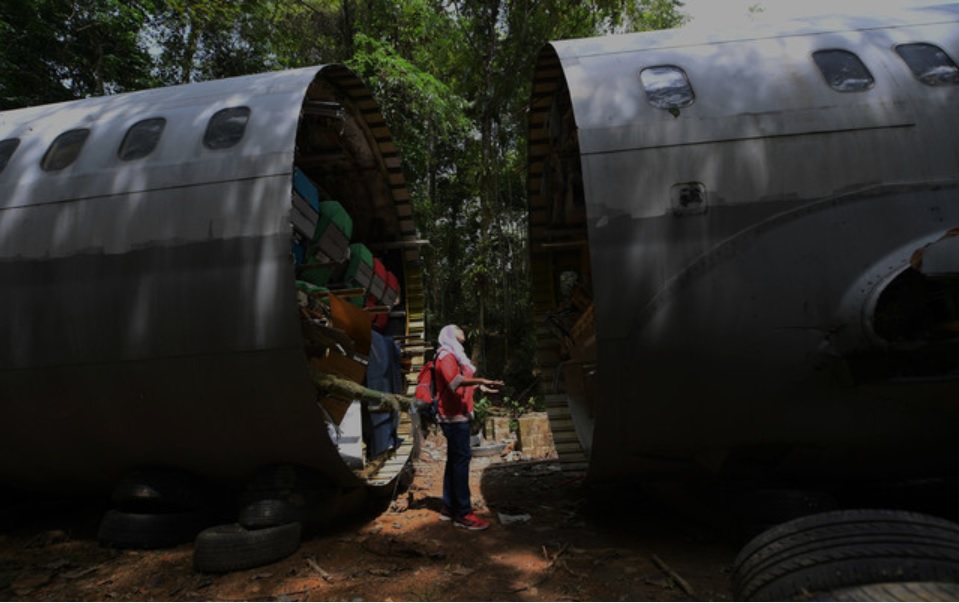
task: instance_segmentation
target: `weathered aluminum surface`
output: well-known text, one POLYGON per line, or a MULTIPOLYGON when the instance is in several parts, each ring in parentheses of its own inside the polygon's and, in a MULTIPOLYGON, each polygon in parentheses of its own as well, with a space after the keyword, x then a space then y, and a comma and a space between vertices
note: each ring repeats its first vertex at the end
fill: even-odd
MULTIPOLYGON (((290 462, 318 469, 345 484, 359 484, 330 441, 309 375, 298 316, 290 228, 292 174, 298 133, 310 135, 300 111, 308 97, 338 103, 347 113, 342 135, 355 153, 349 165, 333 166, 342 200, 356 216, 357 235, 370 246, 416 238, 404 180, 389 133, 366 87, 344 67, 331 65, 158 89, 0 113, 0 140, 19 138, 21 143, 0 176, 0 473, 3 483, 60 490, 104 488, 129 468, 149 464, 179 467, 214 478, 229 480, 245 477, 265 463, 290 462), (248 106, 251 116, 241 143, 228 149, 208 150, 202 142, 208 119, 216 110, 248 106), (155 151, 143 159, 121 162, 116 153, 129 127, 144 118, 165 117, 166 126, 155 151), (63 132, 81 126, 91 131, 76 163, 58 171, 43 171, 39 162, 53 139, 63 132)), ((412 246, 398 261, 416 260, 417 248, 412 246)))
POLYGON ((959 470, 959 454, 952 440, 959 426, 959 384, 954 373, 933 378, 866 378, 853 364, 884 352, 874 337, 871 312, 883 287, 908 267, 912 253, 959 224, 959 112, 959 85, 931 87, 919 82, 892 49, 899 43, 930 42, 959 59, 959 4, 904 12, 891 18, 813 18, 785 31, 755 30, 717 36, 682 30, 555 42, 544 48, 534 79, 529 148, 532 263, 540 268, 571 263, 559 251, 564 233, 546 218, 550 202, 542 195, 551 103, 568 91, 575 117, 577 154, 563 169, 582 172, 594 299, 599 394, 595 398, 589 472, 596 479, 625 476, 738 475, 835 477, 908 476, 959 470), (829 88, 811 59, 812 51, 839 48, 857 53, 876 79, 871 89, 855 94, 829 88), (665 65, 683 68, 695 92, 695 103, 672 111, 652 107, 639 83, 642 68, 665 65), (676 201, 694 187, 703 201, 693 211, 676 201))

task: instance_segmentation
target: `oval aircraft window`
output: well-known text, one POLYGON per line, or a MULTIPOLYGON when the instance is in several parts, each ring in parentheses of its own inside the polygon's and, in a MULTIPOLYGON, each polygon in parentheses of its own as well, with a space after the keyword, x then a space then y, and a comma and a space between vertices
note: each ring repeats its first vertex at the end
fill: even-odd
POLYGON ((650 104, 657 108, 666 109, 675 109, 691 105, 694 101, 695 97, 687 76, 683 70, 674 66, 656 66, 643 69, 640 73, 640 78, 648 100, 650 104))
POLYGON ((874 85, 874 80, 871 74, 858 56, 848 51, 836 49, 817 51, 813 53, 813 59, 831 88, 841 92, 852 92, 870 89, 874 85))
POLYGON ((0 141, 0 174, 4 170, 13 154, 20 144, 20 139, 15 138, 13 139, 8 139, 0 141))
POLYGON ((232 147, 242 139, 250 114, 250 109, 246 107, 233 107, 220 110, 211 117, 204 136, 204 145, 211 150, 217 150, 232 147))
POLYGON ((145 157, 151 153, 157 145, 166 123, 165 118, 151 118, 136 123, 128 130, 121 144, 118 154, 121 160, 128 161, 145 157))
POLYGON ((54 171, 64 169, 76 160, 90 132, 90 129, 82 128, 67 131, 58 136, 47 150, 41 162, 41 167, 47 171, 54 171))
POLYGON ((934 45, 926 43, 913 43, 896 46, 895 50, 907 65, 918 80, 923 83, 931 86, 959 84, 959 68, 953 60, 940 48, 934 45))

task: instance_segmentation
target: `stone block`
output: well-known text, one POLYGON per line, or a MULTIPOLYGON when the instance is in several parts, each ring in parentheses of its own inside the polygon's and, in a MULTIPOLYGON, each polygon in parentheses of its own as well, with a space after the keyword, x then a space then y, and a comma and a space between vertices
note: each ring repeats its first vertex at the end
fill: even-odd
POLYGON ((487 440, 494 442, 504 442, 510 440, 510 434, 509 419, 505 417, 490 417, 486 419, 485 430, 485 436, 487 440))
POLYGON ((543 413, 530 413, 519 418, 518 422, 517 447, 525 455, 534 457, 547 456, 554 450, 553 441, 547 415, 544 411, 543 413))

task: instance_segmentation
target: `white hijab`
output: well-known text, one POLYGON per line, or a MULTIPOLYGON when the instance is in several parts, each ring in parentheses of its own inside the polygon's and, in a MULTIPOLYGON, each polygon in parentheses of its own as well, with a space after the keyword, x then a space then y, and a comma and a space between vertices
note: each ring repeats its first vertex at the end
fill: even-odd
POLYGON ((456 325, 451 324, 442 328, 438 338, 438 342, 440 346, 439 351, 440 355, 444 352, 452 354, 456 357, 461 366, 465 367, 475 373, 476 369, 465 352, 463 346, 457 339, 456 334, 459 329, 456 325))

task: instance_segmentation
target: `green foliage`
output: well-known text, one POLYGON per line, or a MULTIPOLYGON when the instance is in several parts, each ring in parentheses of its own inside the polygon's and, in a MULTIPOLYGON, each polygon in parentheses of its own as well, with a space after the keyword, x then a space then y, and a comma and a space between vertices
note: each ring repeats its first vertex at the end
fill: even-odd
POLYGON ((354 38, 354 54, 347 64, 364 79, 380 102, 383 113, 401 150, 407 170, 412 178, 414 192, 421 192, 417 199, 422 200, 426 192, 425 182, 436 161, 433 151, 438 148, 453 150, 471 126, 464 112, 467 103, 440 80, 402 56, 393 47, 360 32, 354 38), (415 183, 424 183, 416 188, 415 183))
POLYGON ((533 376, 535 347, 526 261, 525 142, 525 110, 529 97, 529 82, 539 51, 548 40, 596 35, 605 32, 660 28, 679 24, 678 1, 667 0, 568 2, 557 0, 432 2, 428 0, 371 1, 356 10, 356 24, 361 32, 376 32, 375 36, 356 33, 351 66, 361 72, 382 104, 402 152, 421 235, 432 243, 424 252, 424 275, 430 296, 427 306, 427 323, 431 333, 452 322, 470 330, 474 356, 482 373, 506 375, 512 393, 528 397, 533 376))
POLYGON ((518 424, 518 419, 527 413, 542 411, 542 406, 537 398, 531 397, 521 400, 504 395, 499 399, 494 399, 483 396, 474 402, 474 411, 472 429, 477 432, 482 429, 489 417, 507 417, 510 421, 510 430, 516 432, 518 424))
POLYGON ((634 3, 626 3, 626 18, 624 22, 627 31, 647 31, 671 28, 685 23, 686 18, 677 12, 684 4, 679 0, 644 0, 634 3))
POLYGON ((271 54, 271 41, 280 33, 274 29, 274 5, 260 0, 243 0, 239 2, 228 0, 157 0, 149 25, 149 44, 157 50, 155 69, 164 82, 181 83, 241 75, 269 70, 279 66, 271 54))
POLYGON ((294 68, 329 63, 343 63, 352 55, 350 36, 343 34, 349 27, 350 16, 349 3, 339 0, 299 0, 266 3, 268 10, 264 11, 265 21, 261 24, 267 26, 263 36, 269 38, 271 59, 279 68, 294 68))
POLYGON ((149 54, 141 44, 140 36, 151 4, 147 2, 124 2, 116 0, 78 0, 71 2, 60 0, 5 0, 0 6, 0 31, 3 41, 0 51, 0 110, 74 99, 147 87, 156 83, 151 73, 149 54))
POLYGON ((515 419, 523 415, 541 410, 540 406, 535 397, 528 398, 524 400, 515 399, 505 396, 500 406, 510 418, 515 419))
POLYGON ((471 425, 471 429, 475 434, 482 430, 485 425, 487 418, 493 415, 493 404, 487 397, 482 397, 474 401, 474 410, 471 425))

